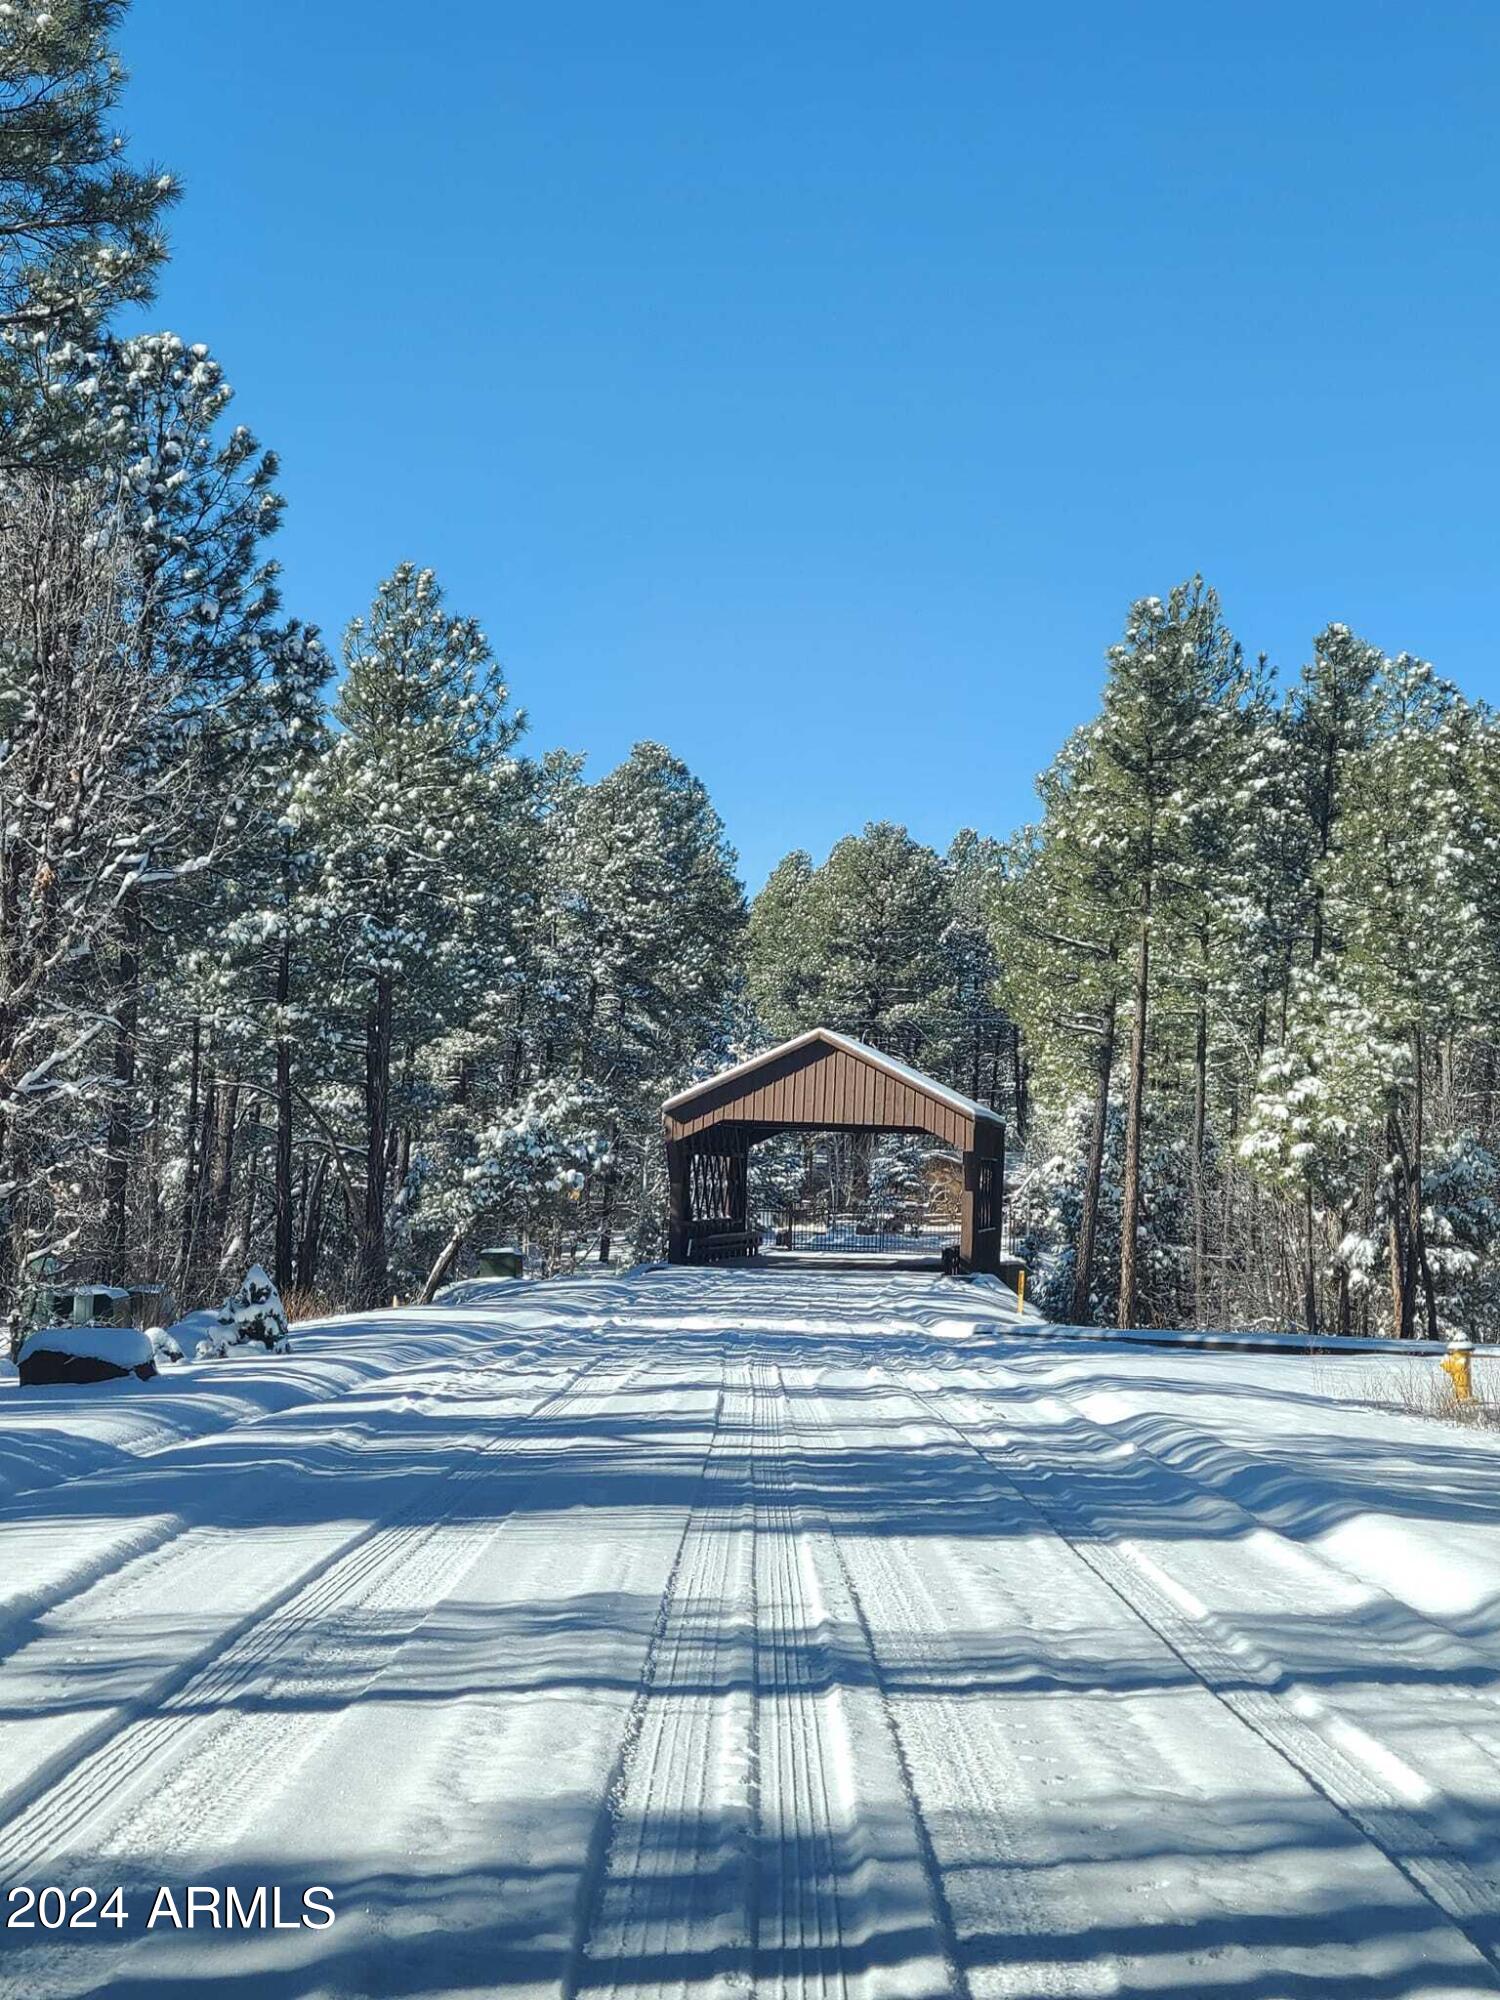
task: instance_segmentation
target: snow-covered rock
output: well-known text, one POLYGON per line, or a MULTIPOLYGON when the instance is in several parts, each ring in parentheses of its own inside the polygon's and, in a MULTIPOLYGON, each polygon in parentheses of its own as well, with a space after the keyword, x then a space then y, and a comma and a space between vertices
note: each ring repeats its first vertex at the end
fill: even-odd
POLYGON ((131 1375, 145 1381, 157 1373, 155 1353, 150 1337, 138 1327, 62 1326, 36 1329, 25 1337, 16 1360, 21 1387, 61 1383, 76 1384, 116 1379, 131 1375))
POLYGON ((147 1329, 147 1336, 152 1344, 154 1355, 158 1363, 178 1363, 184 1359, 184 1349, 173 1330, 157 1326, 147 1329))
POLYGON ((195 1353, 200 1342, 207 1336, 217 1332, 219 1323, 217 1307, 203 1307, 186 1314, 165 1329, 165 1335, 179 1347, 184 1356, 195 1353))

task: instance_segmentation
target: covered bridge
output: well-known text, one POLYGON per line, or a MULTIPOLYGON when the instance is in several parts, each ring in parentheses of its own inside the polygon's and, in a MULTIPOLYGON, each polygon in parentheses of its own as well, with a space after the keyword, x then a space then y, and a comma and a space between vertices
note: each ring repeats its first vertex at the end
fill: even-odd
POLYGON ((963 1167, 958 1251, 964 1269, 987 1272, 999 1269, 1006 1127, 996 1113, 871 1046, 820 1026, 673 1096, 663 1107, 669 1183, 669 1259, 676 1264, 753 1254, 760 1240, 749 1224, 747 1162, 755 1143, 787 1131, 928 1134, 959 1153, 963 1167))

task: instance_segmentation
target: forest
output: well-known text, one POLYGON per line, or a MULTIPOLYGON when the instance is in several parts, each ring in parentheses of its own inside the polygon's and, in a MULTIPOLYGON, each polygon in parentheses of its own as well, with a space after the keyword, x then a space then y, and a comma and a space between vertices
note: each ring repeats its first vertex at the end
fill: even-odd
MULTIPOLYGON (((284 505, 277 456, 230 415, 231 390, 210 346, 135 328, 151 299, 177 183, 117 140, 119 0, 81 0, 54 13, 0 15, 0 1316, 49 1270, 168 1286, 180 1309, 223 1291, 255 1259, 303 1311, 428 1296, 487 1239, 524 1241, 533 1270, 657 1255, 666 1206, 658 1107, 673 1089, 764 1044, 821 1022, 877 1044, 1006 1113, 1011 1227, 1045 1312, 1074 1324, 1303 1327, 1318 1333, 1494 1333, 1500 1196, 1495 1032, 1500 960, 1500 727, 1425 662, 1330 623, 1288 673, 1243 650, 1201 577, 1135 603, 1104 658, 1098 714, 1070 734, 1009 827, 960 830, 942 854, 909 835, 894 799, 823 859, 791 852, 751 900, 706 787, 666 746, 642 742, 616 770, 591 776, 582 750, 538 747, 488 637, 417 560, 397 564, 332 645, 283 603, 273 545, 284 505)), ((806 1176, 806 1160, 779 1158, 767 1175, 806 1176)))

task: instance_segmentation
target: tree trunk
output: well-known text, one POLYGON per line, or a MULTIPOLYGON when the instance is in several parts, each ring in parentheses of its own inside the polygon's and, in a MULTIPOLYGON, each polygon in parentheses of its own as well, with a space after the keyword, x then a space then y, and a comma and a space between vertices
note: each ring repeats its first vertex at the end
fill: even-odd
POLYGON ((236 1081, 217 1089, 216 1116, 211 1180, 209 1193, 208 1232, 214 1264, 219 1264, 225 1252, 233 1181, 235 1139, 240 1088, 236 1081))
POLYGON ((324 1197, 330 1157, 325 1153, 320 1155, 311 1175, 304 1210, 301 1234, 297 1250, 296 1279, 297 1287, 310 1293, 315 1285, 320 1247, 324 1197))
POLYGON ((198 1130, 202 1040, 202 1021, 195 1016, 192 1025, 190 1052, 189 1084, 184 1147, 184 1175, 182 1208, 180 1224, 179 1271, 184 1279, 191 1261, 198 1192, 198 1178, 200 1159, 198 1130))
MULTIPOLYGON (((1426 1311, 1428 1337, 1434 1339, 1439 1337, 1435 1295, 1427 1250, 1423 1209, 1423 1166, 1425 1107, 1424 1049, 1421 1027, 1417 1025, 1412 1032, 1415 1077, 1412 1154, 1408 1179, 1409 1220, 1408 1231, 1410 1245, 1420 1272, 1426 1311)), ((1411 1290, 1415 1290, 1414 1273, 1411 1278, 1411 1290)))
POLYGON ((618 1125, 611 1127, 609 1159, 605 1169, 601 1199, 601 1222, 598 1261, 601 1265, 608 1265, 612 1240, 612 1219, 617 1176, 615 1152, 619 1136, 618 1125))
POLYGON ((1390 1157, 1389 1259, 1392 1294, 1393 1333, 1398 1338, 1410 1338, 1413 1330, 1413 1262, 1407 1238, 1410 1213, 1406 1151, 1396 1118, 1393 1112, 1388 1119, 1387 1144, 1390 1157))
POLYGON ((133 1137, 140 986, 140 904, 138 887, 127 890, 121 904, 123 931, 118 963, 119 994, 113 1056, 113 1081, 106 1137, 105 1202, 105 1259, 110 1283, 125 1284, 130 1252, 128 1236, 128 1204, 133 1137))
POLYGON ((1207 1002, 1200 997, 1196 1027, 1194 1070, 1194 1092, 1190 1170, 1193 1211, 1193 1288, 1195 1325, 1201 1328, 1205 1322, 1206 1251, 1207 1220, 1204 1169, 1206 1134, 1207 1055, 1207 1002))
POLYGON ((278 1291, 284 1296, 292 1287, 294 1276, 293 1111, 291 1080, 291 1043, 287 1032, 286 1011, 289 1003, 291 976, 291 945, 289 928, 282 938, 276 976, 277 1036, 275 1052, 275 1083, 276 1129, 273 1185, 274 1215, 273 1277, 278 1291))
POLYGON ((1306 1332, 1311 1338, 1318 1333, 1315 1218, 1312 1188, 1309 1184, 1304 1191, 1304 1316, 1306 1332))
POLYGON ((1096 1086, 1078 1241, 1076 1251, 1071 1317, 1075 1325, 1090 1325, 1092 1314, 1092 1277, 1103 1163, 1107 1135, 1109 1096, 1113 1068, 1118 1000, 1112 993, 1106 1005, 1104 1021, 1096 1056, 1096 1086))
POLYGON ((245 1202, 240 1237, 243 1259, 247 1264, 251 1261, 258 1191, 258 1160, 262 1129, 258 1111, 251 1113, 245 1148, 245 1202))
POLYGON ((451 1268, 463 1243, 468 1226, 466 1222, 458 1226, 445 1244, 429 1273, 416 1302, 421 1305, 429 1304, 451 1268))
MULTIPOLYGON (((1342 1256, 1339 1261, 1337 1275, 1337 1330, 1340 1336, 1348 1336, 1351 1332, 1351 1304, 1348 1267, 1342 1256)), ((1341 1220, 1341 1224, 1347 1224, 1347 1214, 1341 1220)))
POLYGON ((388 1121, 393 985, 384 975, 377 979, 366 1023, 366 1179, 358 1279, 358 1303, 368 1305, 384 1302, 388 1279, 385 1215, 387 1175, 388 1121))
POLYGON ((506 1103, 513 1104, 519 1099, 523 1072, 525 1043, 524 1036, 528 990, 523 984, 518 997, 517 1012, 511 1043, 511 1054, 504 1086, 504 1095, 506 1103))
POLYGON ((163 1122, 163 1087, 160 1070, 153 1074, 151 1094, 146 1120, 143 1216, 137 1239, 137 1254, 141 1257, 143 1272, 155 1280, 166 1275, 168 1264, 165 1241, 166 1233, 162 1186, 163 1122))
POLYGON ((1024 1140, 1029 1122, 1029 1094, 1021 1030, 1018 1023, 1013 1023, 1011 1038, 1016 1131, 1018 1139, 1024 1140))
POLYGON ((1135 980, 1122 1194, 1122 1231, 1118 1320, 1121 1330, 1136 1325, 1137 1265, 1137 1239, 1140 1205, 1140 1172, 1147 1044, 1147 1015, 1150 967, 1150 901, 1149 890, 1143 891, 1135 980))

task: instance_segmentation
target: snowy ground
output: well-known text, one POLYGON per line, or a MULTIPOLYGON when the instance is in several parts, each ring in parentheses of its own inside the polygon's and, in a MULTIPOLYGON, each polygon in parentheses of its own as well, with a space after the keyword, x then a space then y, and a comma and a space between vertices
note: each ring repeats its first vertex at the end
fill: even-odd
MULTIPOLYGON (((916 1276, 714 1271, 472 1291, 452 1312, 377 1314, 328 1338, 410 1358, 315 1400, 113 1462, 10 1500, 0 1517, 0 1871, 5 1884, 124 1887, 125 1929, 0 1931, 0 1996, 252 1994, 869 1996, 1174 1994, 1187 2000, 1402 1999, 1500 1993, 1500 1441, 1365 1405, 1379 1358, 1173 1351, 1000 1334, 998 1294, 916 1276), (333 1926, 252 1933, 144 1927, 157 1888, 281 1885, 289 1919, 309 1884, 333 1890, 333 1926)), ((65 1391, 67 1433, 86 1441, 114 1410, 189 1392, 169 1376, 121 1405, 65 1391)))
MULTIPOLYGON (((21 1392, 14 1367, 0 1364, 0 1505, 18 1495, 159 1451, 169 1445, 312 1401, 321 1401, 437 1356, 456 1358, 491 1345, 493 1330, 454 1313, 438 1320, 428 1315, 383 1314, 351 1330, 348 1322, 334 1321, 298 1324, 291 1355, 256 1355, 166 1368, 151 1382, 122 1381, 21 1392)), ((190 1354, 198 1333, 213 1325, 213 1314, 203 1314, 183 1338, 190 1354)))

